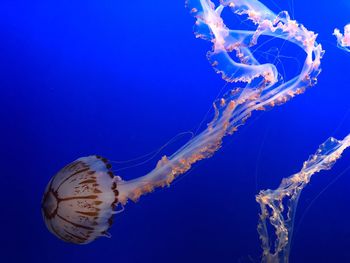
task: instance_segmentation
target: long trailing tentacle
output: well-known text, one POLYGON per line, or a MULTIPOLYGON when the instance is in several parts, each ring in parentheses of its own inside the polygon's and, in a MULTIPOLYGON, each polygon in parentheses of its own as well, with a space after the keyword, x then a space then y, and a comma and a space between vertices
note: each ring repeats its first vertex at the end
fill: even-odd
POLYGON ((221 75, 224 80, 230 83, 245 84, 244 88, 233 87, 221 98, 214 102, 215 114, 213 120, 209 123, 207 128, 169 157, 164 156, 158 163, 154 170, 142 177, 132 180, 118 182, 120 195, 119 200, 124 204, 128 199, 137 200, 141 195, 151 192, 155 188, 169 185, 176 177, 188 171, 192 165, 201 160, 210 157, 220 148, 224 137, 233 133, 250 117, 253 111, 260 110, 282 104, 296 95, 303 93, 305 89, 314 85, 317 81, 317 77, 320 72, 320 61, 324 53, 321 46, 316 41, 317 35, 290 18, 287 12, 282 12, 276 15, 261 3, 255 0, 222 0, 217 7, 209 0, 187 0, 187 6, 191 13, 196 18, 195 29, 196 37, 204 39, 213 43, 213 48, 207 55, 209 61, 217 73, 221 75), (251 50, 262 35, 269 36, 291 42, 305 51, 306 57, 300 74, 291 79, 284 82, 278 78, 279 74, 274 64, 260 64, 251 50), (230 8, 235 15, 247 17, 256 26, 255 30, 228 29, 221 16, 223 8, 230 8), (235 55, 236 59, 230 56, 235 55))

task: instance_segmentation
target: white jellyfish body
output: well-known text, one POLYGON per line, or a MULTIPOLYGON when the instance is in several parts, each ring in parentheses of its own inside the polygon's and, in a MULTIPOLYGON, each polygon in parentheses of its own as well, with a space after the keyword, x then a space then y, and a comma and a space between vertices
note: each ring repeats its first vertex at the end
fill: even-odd
POLYGON ((90 156, 80 158, 61 169, 50 181, 45 191, 42 203, 42 212, 46 226, 50 231, 59 238, 67 242, 78 244, 84 244, 89 243, 101 236, 108 236, 107 231, 112 224, 113 219, 114 209, 118 201, 118 195, 116 178, 110 169, 111 167, 107 160, 98 156, 90 156))

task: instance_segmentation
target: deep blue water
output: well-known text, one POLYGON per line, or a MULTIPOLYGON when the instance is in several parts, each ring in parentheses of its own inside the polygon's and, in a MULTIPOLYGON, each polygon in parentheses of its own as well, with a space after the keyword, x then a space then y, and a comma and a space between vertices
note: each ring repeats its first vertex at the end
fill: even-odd
MULTIPOLYGON (((131 159, 155 150, 181 132, 196 130, 225 82, 212 70, 205 55, 211 44, 194 37, 192 30, 194 20, 185 8, 183 1, 121 1, 117 0, 83 1, 1 0, 0 5, 0 59, 1 167, 1 213, 0 262, 120 262, 124 263, 221 262, 249 262, 249 256, 257 262, 261 252, 256 227, 259 209, 254 197, 260 189, 276 188, 282 178, 299 171, 304 161, 331 135, 340 139, 350 132, 350 56, 336 47, 332 32, 335 27, 342 27, 350 21, 350 2, 346 0, 331 1, 302 0, 286 1, 261 1, 277 12, 288 9, 295 18, 309 29, 319 33, 318 40, 326 51, 322 64, 323 71, 316 86, 282 106, 254 115, 237 133, 225 140, 224 147, 212 158, 202 162, 170 187, 141 198, 138 203, 128 203, 124 212, 118 215, 111 230, 112 239, 102 238, 88 245, 78 246, 64 243, 48 232, 42 220, 40 204, 44 189, 51 176, 66 164, 81 156, 99 154, 116 161, 131 159)), ((291 262, 350 262, 350 195, 350 171, 333 180, 350 165, 350 152, 346 152, 333 169, 316 175, 302 194, 297 215, 291 262)), ((114 170, 124 178, 138 177, 152 169, 161 155, 172 153, 189 139, 189 135, 181 137, 145 165, 120 171, 124 166, 114 165, 114 170)), ((279 47, 282 55, 296 58, 282 60, 286 75, 293 76, 304 59, 293 48, 276 41, 268 45, 265 50, 273 53, 279 47)))

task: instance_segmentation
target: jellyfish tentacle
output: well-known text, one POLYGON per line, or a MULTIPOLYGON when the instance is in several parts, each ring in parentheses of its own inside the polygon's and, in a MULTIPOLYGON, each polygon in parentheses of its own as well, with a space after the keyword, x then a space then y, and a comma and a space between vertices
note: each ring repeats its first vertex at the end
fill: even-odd
POLYGON ((258 232, 262 244, 263 254, 263 262, 272 263, 288 262, 289 255, 294 223, 295 214, 299 198, 302 191, 310 181, 313 175, 323 170, 329 170, 341 156, 344 151, 350 146, 350 134, 340 141, 331 137, 319 147, 315 154, 311 155, 307 161, 303 165, 301 171, 287 178, 284 178, 278 188, 274 190, 263 190, 256 196, 256 200, 260 205, 261 212, 259 217, 258 232), (274 242, 267 229, 268 222, 274 229, 274 242))
POLYGON ((158 187, 168 186, 178 176, 188 171, 196 162, 210 157, 221 147, 223 138, 234 133, 251 115, 253 111, 262 110, 282 104, 297 95, 303 93, 305 89, 316 84, 318 75, 320 71, 320 62, 324 52, 320 44, 316 42, 317 35, 290 18, 287 12, 282 12, 276 15, 261 3, 254 0, 222 0, 219 6, 215 7, 214 3, 209 0, 187 0, 187 7, 196 19, 194 31, 197 38, 213 42, 212 50, 207 55, 209 61, 216 72, 220 74, 225 81, 235 83, 245 83, 247 87, 241 88, 234 87, 221 98, 214 102, 214 109, 215 113, 212 121, 208 124, 207 128, 169 157, 164 156, 158 163, 155 169, 146 175, 130 181, 124 181, 120 179, 118 183, 119 197, 120 202, 124 204, 130 199, 136 201, 141 195, 151 192, 158 187), (281 82, 278 78, 279 74, 275 65, 269 63, 260 65, 250 48, 258 43, 258 38, 263 35, 279 38, 291 42, 305 51, 306 55, 304 65, 299 75, 285 82, 281 82), (237 16, 246 16, 256 25, 256 30, 228 29, 220 15, 224 8, 230 8, 237 16), (232 53, 237 57, 238 63, 231 57, 232 53))

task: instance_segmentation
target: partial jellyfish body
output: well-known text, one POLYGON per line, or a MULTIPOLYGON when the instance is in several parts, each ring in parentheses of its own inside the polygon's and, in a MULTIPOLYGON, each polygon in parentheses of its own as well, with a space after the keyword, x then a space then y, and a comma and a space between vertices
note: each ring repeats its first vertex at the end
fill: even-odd
POLYGON ((287 12, 282 12, 277 15, 257 0, 222 0, 218 6, 209 0, 187 0, 187 6, 191 13, 196 18, 195 27, 195 36, 213 43, 213 47, 207 56, 212 66, 228 83, 229 90, 223 97, 214 102, 214 117, 205 129, 169 157, 165 156, 159 161, 154 169, 147 174, 138 178, 127 181, 113 175, 103 160, 93 156, 81 158, 64 168, 52 178, 44 195, 42 206, 45 223, 51 232, 65 241, 80 244, 88 243, 100 236, 106 236, 111 223, 110 219, 117 204, 126 204, 128 200, 136 201, 141 195, 152 192, 156 187, 168 186, 175 178, 191 169, 192 165, 199 161, 210 157, 221 147, 223 138, 234 133, 251 115, 253 111, 260 110, 282 104, 297 95, 303 93, 305 89, 314 85, 320 72, 320 62, 324 52, 320 44, 316 42, 317 35, 290 18, 287 12), (276 66, 272 63, 260 64, 251 48, 257 44, 261 36, 266 36, 290 42, 303 50, 306 56, 301 73, 289 80, 282 80, 276 66), (229 29, 225 24, 221 16, 222 12, 225 8, 231 9, 234 14, 251 21, 256 30, 229 29), (235 60, 229 55, 235 55, 235 60))
POLYGON ((307 161, 303 165, 301 171, 287 178, 284 178, 278 188, 274 190, 267 190, 261 191, 256 197, 256 201, 260 204, 261 212, 259 218, 258 230, 263 250, 262 263, 285 263, 289 262, 289 258, 294 224, 294 220, 299 198, 302 191, 310 181, 313 175, 323 170, 329 170, 341 156, 344 150, 350 147, 350 134, 340 141, 331 137, 319 147, 315 154, 311 155, 307 161), (274 231, 268 231, 270 225, 274 231))
POLYGON ((342 49, 348 52, 350 52, 350 24, 347 24, 344 28, 344 34, 342 34, 338 28, 334 29, 334 31, 333 35, 336 36, 337 40, 337 46, 342 49))

